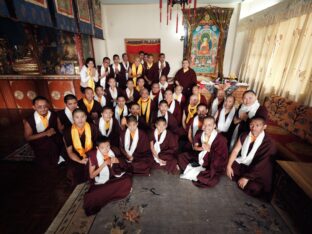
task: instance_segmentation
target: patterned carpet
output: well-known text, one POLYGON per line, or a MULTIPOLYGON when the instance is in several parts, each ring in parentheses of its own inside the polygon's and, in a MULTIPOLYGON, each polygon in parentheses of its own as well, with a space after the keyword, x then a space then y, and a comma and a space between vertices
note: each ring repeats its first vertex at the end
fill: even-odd
POLYGON ((224 176, 216 187, 212 189, 200 189, 195 187, 190 181, 182 180, 177 176, 167 175, 164 171, 153 171, 151 177, 134 177, 133 192, 125 199, 111 203, 102 209, 96 216, 86 217, 82 209, 83 195, 89 186, 86 184, 78 185, 47 231, 47 233, 122 233, 230 233, 290 233, 285 224, 269 203, 265 203, 246 195, 236 187, 237 186, 224 176))
POLYGON ((24 162, 31 162, 33 161, 35 157, 34 153, 29 144, 25 144, 4 158, 2 159, 7 161, 24 162))

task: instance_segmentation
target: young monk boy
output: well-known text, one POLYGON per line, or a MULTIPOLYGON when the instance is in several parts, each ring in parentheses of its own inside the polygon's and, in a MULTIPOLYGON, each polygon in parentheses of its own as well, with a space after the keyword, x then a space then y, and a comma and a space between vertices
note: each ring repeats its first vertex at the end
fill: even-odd
POLYGON ((110 140, 106 137, 99 137, 96 142, 96 150, 93 150, 88 153, 89 161, 89 176, 91 180, 91 184, 89 189, 84 198, 84 204, 83 206, 87 215, 92 215, 98 212, 103 207, 112 201, 118 200, 126 197, 130 193, 132 185, 132 180, 129 174, 125 173, 124 169, 117 158, 115 153, 110 147, 110 140))

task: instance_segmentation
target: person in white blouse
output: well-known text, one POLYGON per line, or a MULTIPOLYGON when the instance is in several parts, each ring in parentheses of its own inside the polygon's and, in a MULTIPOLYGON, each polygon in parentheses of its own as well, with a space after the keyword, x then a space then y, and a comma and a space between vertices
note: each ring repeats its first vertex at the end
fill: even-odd
POLYGON ((85 88, 88 87, 93 88, 91 89, 95 90, 96 83, 97 83, 99 79, 94 58, 87 58, 85 64, 82 68, 80 72, 81 82, 80 80, 81 92, 83 93, 85 88))

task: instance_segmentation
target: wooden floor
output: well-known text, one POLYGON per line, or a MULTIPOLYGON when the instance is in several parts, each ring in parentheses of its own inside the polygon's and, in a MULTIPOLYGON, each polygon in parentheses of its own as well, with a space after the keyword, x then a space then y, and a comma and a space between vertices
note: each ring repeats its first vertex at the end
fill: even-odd
POLYGON ((51 171, 39 171, 32 163, 10 162, 0 161, 0 185, 1 189, 0 198, 0 229, 2 234, 7 233, 29 233, 33 234, 40 233, 44 233, 73 190, 66 182, 66 171, 63 166, 51 171))

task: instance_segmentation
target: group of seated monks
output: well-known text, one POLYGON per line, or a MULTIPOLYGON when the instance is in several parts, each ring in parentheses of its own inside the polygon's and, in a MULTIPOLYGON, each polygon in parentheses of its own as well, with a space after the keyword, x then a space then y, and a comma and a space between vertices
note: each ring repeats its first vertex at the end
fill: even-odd
POLYGON ((109 58, 104 58, 100 77, 97 73, 93 59, 88 59, 81 73, 81 89, 84 95, 79 101, 75 95, 69 94, 64 97, 65 109, 55 112, 49 109, 49 101, 40 95, 33 100, 34 113, 24 121, 25 137, 34 150, 36 161, 41 167, 55 167, 63 161, 67 168, 67 176, 72 186, 91 180, 90 187, 84 198, 84 208, 87 215, 95 214, 110 201, 124 198, 130 193, 132 186, 132 176, 141 175, 149 176, 152 169, 163 169, 172 174, 179 174, 181 179, 191 180, 195 186, 206 188, 215 186, 224 174, 237 183, 240 189, 252 196, 262 196, 270 193, 272 176, 272 158, 276 149, 265 132, 267 112, 265 108, 259 104, 255 93, 250 89, 243 94, 243 101, 239 107, 235 108, 235 99, 232 95, 226 96, 224 91, 219 90, 212 104, 208 106, 206 98, 202 96, 196 82, 196 73, 190 68, 187 60, 183 60, 183 66, 176 74, 173 85, 168 84, 169 63, 165 61, 165 55, 161 54, 159 62, 153 63, 153 55, 148 55, 146 64, 137 57, 134 64, 129 64, 125 53, 121 64, 117 55, 114 56, 114 64, 110 65, 109 58), (166 67, 166 74, 161 73, 166 67), (148 75, 154 73, 153 79, 148 75), (153 68, 156 72, 148 71, 153 68))

